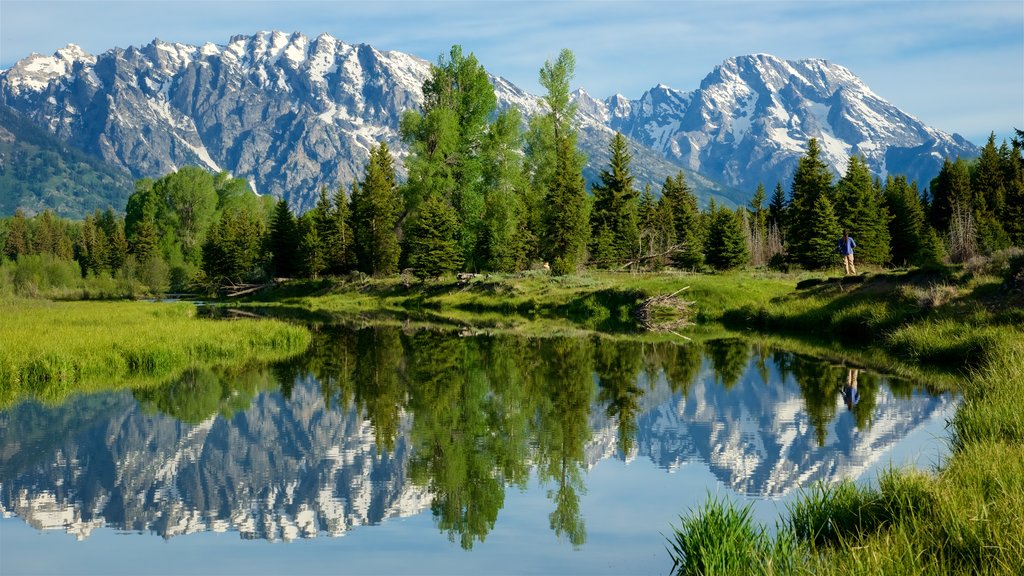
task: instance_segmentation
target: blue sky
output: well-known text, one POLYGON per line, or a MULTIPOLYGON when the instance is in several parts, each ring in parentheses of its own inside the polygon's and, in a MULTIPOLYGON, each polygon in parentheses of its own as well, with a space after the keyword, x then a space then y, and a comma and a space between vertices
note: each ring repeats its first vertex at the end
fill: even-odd
POLYGON ((788 59, 823 58, 847 67, 883 98, 934 127, 982 143, 992 130, 1002 139, 1015 127, 1024 128, 1024 3, 1019 0, 978 1, 870 0, 729 1, 667 0, 456 1, 208 0, 201 2, 149 0, 94 1, 0 0, 0 67, 6 68, 32 52, 48 54, 71 42, 92 53, 146 43, 157 37, 169 42, 225 44, 231 36, 273 29, 315 36, 323 32, 349 43, 366 43, 385 50, 401 50, 433 61, 456 43, 475 54, 488 71, 538 94, 537 70, 563 48, 572 49, 578 61, 574 85, 602 98, 618 92, 634 99, 659 82, 684 91, 697 88, 702 78, 727 57, 764 52, 788 59))

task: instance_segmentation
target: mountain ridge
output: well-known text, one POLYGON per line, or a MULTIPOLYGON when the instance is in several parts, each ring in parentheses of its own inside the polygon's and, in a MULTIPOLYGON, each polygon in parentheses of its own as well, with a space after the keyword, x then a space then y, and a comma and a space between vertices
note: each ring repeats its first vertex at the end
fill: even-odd
MULTIPOLYGON (((421 105, 421 86, 431 67, 427 60, 400 52, 379 50, 367 44, 348 44, 325 33, 311 39, 299 33, 267 32, 232 36, 227 44, 186 45, 155 40, 143 47, 115 48, 94 56, 71 44, 50 56, 30 55, 0 73, 0 100, 61 140, 131 172, 134 177, 156 177, 191 163, 246 178, 256 191, 287 199, 299 211, 310 208, 321 185, 346 187, 362 174, 370 146, 383 139, 400 158, 407 154, 397 131, 401 112, 421 105)), ((828 162, 840 174, 849 154, 864 154, 876 176, 913 167, 908 177, 924 182, 936 173, 944 156, 977 154, 977 148, 962 138, 931 129, 876 95, 849 70, 820 59, 788 61, 764 54, 730 58, 707 75, 698 88, 690 93, 659 84, 634 101, 617 94, 598 101, 581 88, 572 93, 579 107, 580 146, 591 158, 584 176, 592 183, 608 160, 608 140, 619 130, 631 140, 637 184, 651 183, 656 190, 667 176, 683 169, 703 204, 710 198, 730 206, 746 202, 758 183, 787 182, 808 138, 819 137, 828 162)), ((527 116, 541 111, 541 100, 499 76, 491 75, 500 108, 517 107, 527 116)))

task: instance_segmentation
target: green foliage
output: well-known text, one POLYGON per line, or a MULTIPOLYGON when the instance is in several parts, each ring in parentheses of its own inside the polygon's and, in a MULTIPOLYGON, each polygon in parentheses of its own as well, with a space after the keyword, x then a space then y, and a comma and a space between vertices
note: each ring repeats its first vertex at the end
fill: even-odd
POLYGON ((207 231, 213 222, 217 206, 218 198, 213 177, 209 172, 194 166, 186 166, 178 171, 163 177, 153 183, 153 191, 157 200, 157 221, 165 233, 171 235, 173 245, 164 250, 165 257, 171 262, 175 262, 179 253, 184 263, 197 266, 201 259, 201 249, 207 231))
POLYGON ((835 255, 835 245, 841 232, 834 210, 832 176, 827 164, 821 159, 817 140, 812 138, 808 142, 808 151, 799 161, 793 177, 791 199, 786 220, 786 237, 789 243, 789 254, 796 263, 812 268, 830 265, 836 258, 826 258, 824 244, 828 242, 831 253, 835 255))
POLYGON ((547 113, 534 116, 530 122, 530 130, 527 136, 526 165, 532 177, 533 200, 530 204, 540 228, 540 254, 550 262, 552 274, 559 275, 574 273, 583 261, 589 237, 588 204, 582 172, 586 159, 577 147, 577 130, 574 125, 575 107, 570 98, 569 85, 575 71, 575 57, 569 49, 563 49, 556 60, 546 62, 540 72, 540 83, 547 91, 544 100, 547 113))
POLYGON ((794 543, 785 532, 778 534, 775 539, 753 521, 750 504, 740 508, 730 501, 709 496, 708 501, 688 517, 682 517, 680 525, 669 539, 669 552, 673 562, 671 572, 676 575, 739 574, 763 575, 796 574, 800 555, 794 543))
POLYGON ((417 213, 408 228, 408 260, 414 274, 421 279, 440 276, 456 271, 461 263, 460 252, 458 248, 458 220, 454 209, 439 195, 431 194, 421 204, 417 213))
POLYGON ((891 259, 894 264, 905 266, 923 263, 925 235, 925 215, 917 190, 916 183, 908 184, 904 176, 889 176, 883 190, 885 208, 892 216, 888 224, 892 250, 891 259))
POLYGON ((812 210, 808 216, 807 230, 801 234, 804 242, 803 265, 814 268, 823 268, 835 265, 838 261, 837 245, 842 233, 838 220, 835 215, 832 205, 827 196, 823 195, 818 197, 812 210))
POLYGON ((310 341, 306 329, 276 321, 240 321, 228 323, 193 318, 194 307, 187 304, 128 302, 52 302, 0 299, 0 386, 6 402, 31 397, 52 402, 76 392, 152 384, 174 376, 190 366, 238 362, 248 359, 265 360, 279 359, 302 352, 310 341))
POLYGON ((270 266, 272 273, 275 277, 290 277, 299 272, 299 265, 297 261, 300 240, 297 222, 286 201, 282 199, 277 202, 267 238, 267 249, 270 253, 270 266))
POLYGON ((887 264, 891 257, 889 224, 891 217, 882 200, 881 193, 873 184, 870 172, 864 159, 853 155, 849 160, 847 171, 837 184, 835 212, 839 220, 840 228, 847 230, 857 243, 856 256, 859 261, 881 265, 887 264))
POLYGON ((120 210, 132 190, 131 177, 127 172, 60 140, 23 117, 8 106, 0 104, 0 131, 14 137, 0 139, 0 206, 0 217, 14 214, 20 209, 26 214, 40 214, 48 210, 61 217, 79 219, 92 212, 96 207, 113 206, 120 210))
POLYGON ((591 260, 598 265, 607 267, 631 258, 637 255, 639 248, 639 232, 637 210, 637 202, 638 194, 634 187, 630 166, 631 159, 625 137, 620 133, 616 133, 610 144, 611 159, 608 170, 602 169, 600 174, 601 182, 592 187, 593 201, 590 216, 591 237, 590 248, 591 260))
POLYGON ((266 229, 260 214, 255 214, 249 209, 238 207, 229 207, 223 211, 219 219, 209 232, 203 248, 203 270, 208 280, 216 284, 229 283, 242 283, 260 280, 264 274, 264 248, 266 229))
POLYGON ((704 220, 699 211, 696 197, 686 182, 684 174, 681 170, 675 177, 668 177, 662 187, 662 200, 667 218, 671 220, 674 232, 674 238, 681 248, 671 256, 675 264, 681 268, 696 269, 703 265, 705 257, 704 248, 707 231, 704 220))
POLYGON ((746 243, 746 237, 736 213, 724 208, 713 211, 710 216, 711 222, 706 245, 707 263, 718 270, 727 270, 745 265, 749 260, 749 254, 746 243))
POLYGON ((554 180, 549 188, 547 199, 548 209, 544 242, 552 274, 557 276, 575 273, 583 263, 589 232, 587 212, 588 205, 582 174, 573 169, 574 152, 568 140, 563 140, 558 151, 558 161, 554 180))
POLYGON ((403 209, 403 199, 399 192, 392 156, 386 144, 382 142, 371 149, 364 180, 361 184, 354 183, 351 198, 353 241, 359 268, 363 272, 374 275, 385 275, 397 272, 400 253, 397 229, 403 209))
POLYGON ((484 149, 485 183, 486 197, 483 216, 483 227, 479 251, 485 269, 508 272, 526 268, 532 255, 537 251, 537 238, 530 226, 530 201, 529 184, 524 169, 522 155, 523 138, 520 127, 521 119, 517 110, 513 108, 499 114, 490 127, 484 149))
POLYGON ((442 55, 423 84, 424 108, 422 113, 407 111, 402 120, 403 139, 410 144, 412 153, 407 161, 409 173, 406 195, 407 208, 415 214, 420 203, 431 195, 439 195, 454 207, 459 221, 458 232, 461 254, 471 269, 483 264, 477 249, 483 230, 486 176, 495 169, 487 164, 485 150, 489 136, 488 123, 497 108, 497 99, 486 72, 472 53, 465 57, 460 46, 452 46, 447 61, 442 55))

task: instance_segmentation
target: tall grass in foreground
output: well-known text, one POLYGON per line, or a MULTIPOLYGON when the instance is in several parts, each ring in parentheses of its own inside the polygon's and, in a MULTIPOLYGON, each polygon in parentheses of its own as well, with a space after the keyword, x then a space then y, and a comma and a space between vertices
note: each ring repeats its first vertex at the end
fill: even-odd
POLYGON ((54 402, 73 392, 139 385, 167 378, 189 366, 240 362, 248 360, 273 361, 302 352, 309 345, 310 337, 305 329, 278 321, 246 320, 227 322, 195 318, 194 306, 184 303, 110 302, 55 302, 39 300, 2 299, 0 303, 0 406, 8 405, 26 396, 54 402))
MULTIPOLYGON (((786 297, 759 307, 750 307, 729 316, 752 318, 758 327, 796 332, 808 330, 840 340, 845 333, 871 337, 860 346, 874 346, 909 362, 960 367, 963 402, 950 424, 953 450, 949 460, 934 474, 911 470, 883 472, 874 487, 858 486, 848 481, 832 485, 814 485, 792 506, 775 538, 798 549, 796 572, 816 574, 1024 574, 1024 376, 1024 332, 1018 326, 1020 296, 994 289, 992 280, 975 277, 936 288, 902 285, 890 277, 852 289, 836 284, 786 297)), ((747 559, 746 548, 768 549, 762 532, 757 527, 745 529, 747 543, 722 547, 726 552, 747 559)), ((697 517, 686 521, 675 539, 685 541, 718 525, 716 520, 697 517)), ((710 570, 703 573, 731 573, 726 570, 710 570)))
POLYGON ((763 527, 755 525, 751 515, 751 504, 740 508, 729 500, 710 497, 708 502, 691 516, 681 518, 681 525, 668 540, 670 554, 673 560, 672 573, 680 575, 732 574, 739 575, 777 575, 794 574, 800 562, 800 552, 787 533, 781 532, 774 538, 770 537, 763 527))

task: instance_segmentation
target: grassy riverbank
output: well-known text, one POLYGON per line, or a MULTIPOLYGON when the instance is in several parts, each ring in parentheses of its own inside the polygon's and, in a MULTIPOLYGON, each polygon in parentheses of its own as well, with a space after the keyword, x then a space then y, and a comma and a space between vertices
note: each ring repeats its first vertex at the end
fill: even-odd
POLYGON ((740 565, 746 573, 885 574, 1024 574, 1024 414, 1020 408, 1024 384, 1024 298, 997 278, 965 272, 946 271, 875 275, 870 277, 806 283, 789 295, 727 311, 722 318, 727 326, 830 339, 854 351, 875 349, 909 364, 937 365, 960 372, 964 401, 951 423, 953 453, 939 471, 902 470, 887 472, 870 489, 850 483, 812 488, 781 523, 775 537, 767 538, 731 505, 715 501, 690 514, 674 534, 671 545, 679 573, 716 572, 740 565), (699 548, 699 541, 731 542, 725 553, 699 548))
POLYGON ((0 299, 0 408, 22 398, 31 397, 50 402, 58 402, 71 393, 96 391, 121 387, 137 387, 163 382, 191 367, 252 361, 271 362, 302 352, 311 341, 307 330, 278 321, 252 321, 222 322, 195 318, 195 306, 185 303, 110 302, 61 302, 21 299, 0 299))
MULTIPOLYGON (((582 276, 552 277, 545 273, 531 272, 513 275, 481 275, 463 280, 449 279, 424 282, 403 282, 401 278, 315 281, 289 284, 246 302, 246 306, 270 306, 290 309, 317 319, 388 316, 405 320, 501 329, 524 334, 564 334, 585 331, 638 334, 643 332, 635 316, 636 308, 649 298, 678 292, 676 300, 692 302, 685 319, 692 323, 686 330, 689 335, 722 330, 718 323, 726 311, 760 303, 792 292, 801 279, 821 277, 745 272, 715 275, 698 275, 674 272, 639 274, 592 271, 582 276)), ((679 316, 676 310, 666 310, 666 325, 679 316)))

